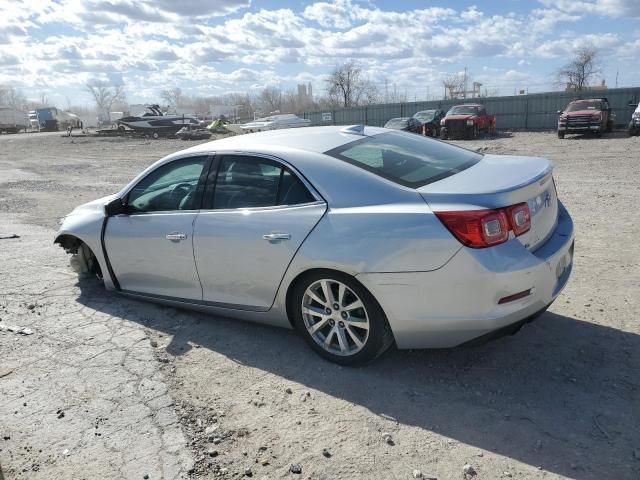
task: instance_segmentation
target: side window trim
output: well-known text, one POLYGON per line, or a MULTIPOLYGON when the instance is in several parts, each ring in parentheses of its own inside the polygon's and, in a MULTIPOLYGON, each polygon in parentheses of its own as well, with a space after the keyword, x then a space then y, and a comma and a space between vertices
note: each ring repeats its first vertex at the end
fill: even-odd
POLYGON ((128 207, 130 193, 145 179, 159 169, 169 165, 174 162, 192 158, 206 157, 202 172, 199 178, 196 188, 196 195, 195 204, 198 208, 187 210, 162 210, 146 212, 128 212, 123 215, 127 216, 160 214, 180 212, 193 212, 202 209, 202 205, 205 191, 205 183, 212 166, 213 161, 215 154, 211 152, 206 152, 202 153, 195 153, 174 158, 167 162, 159 165, 141 178, 127 190, 123 197, 124 202, 128 207))
MULTIPOLYGON (((221 151, 214 154, 206 181, 201 207, 202 211, 213 211, 256 210, 293 208, 321 203, 326 205, 326 201, 306 178, 287 162, 277 157, 271 155, 252 152, 226 151, 221 151), (226 156, 236 156, 253 157, 271 162, 281 169, 280 179, 278 190, 280 189, 280 183, 285 170, 292 176, 300 181, 310 193, 314 200, 303 204, 287 205, 277 205, 271 206, 222 209, 216 209, 214 203, 215 189, 221 165, 221 159, 226 156)), ((280 191, 276 200, 279 202, 280 191)))

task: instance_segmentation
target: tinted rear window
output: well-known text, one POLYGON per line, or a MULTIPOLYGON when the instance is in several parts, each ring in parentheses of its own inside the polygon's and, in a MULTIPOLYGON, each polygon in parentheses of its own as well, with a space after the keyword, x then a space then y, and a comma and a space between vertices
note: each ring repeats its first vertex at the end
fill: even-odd
POLYGON ((405 186, 416 188, 450 176, 472 166, 482 159, 482 155, 468 150, 435 140, 413 134, 402 132, 390 132, 362 139, 342 146, 325 153, 405 186))
POLYGON ((428 111, 424 111, 418 112, 414 114, 414 118, 415 118, 422 122, 427 122, 433 120, 436 114, 436 110, 430 110, 428 111))

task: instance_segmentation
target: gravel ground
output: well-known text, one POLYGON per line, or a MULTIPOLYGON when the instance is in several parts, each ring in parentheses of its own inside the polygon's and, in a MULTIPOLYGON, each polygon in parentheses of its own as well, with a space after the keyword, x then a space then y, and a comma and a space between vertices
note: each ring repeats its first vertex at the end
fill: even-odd
POLYGON ((466 478, 491 479, 640 479, 640 247, 636 240, 640 233, 640 139, 614 134, 598 139, 575 137, 559 140, 551 133, 516 133, 492 139, 456 143, 488 153, 546 156, 554 161, 559 195, 574 217, 577 233, 574 273, 565 291, 547 313, 517 334, 479 347, 434 351, 393 351, 365 368, 343 368, 327 363, 311 352, 296 333, 134 301, 105 291, 95 279, 78 279, 69 269, 66 254, 51 243, 57 220, 78 204, 115 191, 154 160, 188 145, 184 141, 64 138, 56 134, 0 135, 0 234, 19 234, 20 238, 0 239, 0 478, 11 479, 144 479, 205 478, 404 479, 417 478, 462 479, 468 465, 466 478), (31 329, 19 334, 5 328, 14 325, 31 329))

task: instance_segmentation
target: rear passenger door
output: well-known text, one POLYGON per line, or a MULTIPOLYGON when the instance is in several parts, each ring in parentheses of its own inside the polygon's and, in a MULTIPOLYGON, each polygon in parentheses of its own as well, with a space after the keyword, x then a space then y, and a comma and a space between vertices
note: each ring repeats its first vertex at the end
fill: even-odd
POLYGON ((218 306, 259 311, 266 311, 271 307, 283 276, 297 250, 325 212, 326 205, 319 195, 290 167, 277 159, 255 156, 227 154, 217 156, 205 192, 204 207, 196 219, 194 231, 194 254, 205 301, 218 306))

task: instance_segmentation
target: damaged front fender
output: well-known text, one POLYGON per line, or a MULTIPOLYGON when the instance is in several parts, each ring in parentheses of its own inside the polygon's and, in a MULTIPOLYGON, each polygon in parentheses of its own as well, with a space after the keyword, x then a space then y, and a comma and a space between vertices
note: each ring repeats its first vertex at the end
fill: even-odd
POLYGON ((105 219, 104 210, 92 202, 95 208, 80 208, 65 217, 54 239, 54 243, 59 245, 68 253, 72 255, 70 262, 72 268, 80 274, 84 274, 88 272, 95 273, 100 276, 104 274, 103 278, 105 287, 109 290, 116 288, 109 272, 105 258, 101 239, 103 226, 105 219))

